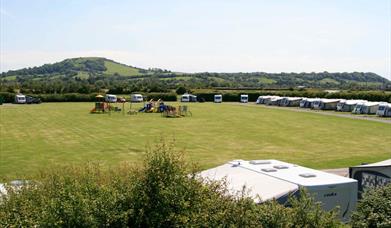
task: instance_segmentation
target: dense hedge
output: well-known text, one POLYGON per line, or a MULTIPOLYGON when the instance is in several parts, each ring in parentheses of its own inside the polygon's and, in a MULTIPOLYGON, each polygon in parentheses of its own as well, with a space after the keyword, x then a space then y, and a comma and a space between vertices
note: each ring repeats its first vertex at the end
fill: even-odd
MULTIPOLYGON (((321 91, 318 92, 314 91, 310 91, 302 90, 304 91, 297 90, 289 91, 291 90, 269 91, 264 91, 258 92, 253 92, 231 93, 221 93, 223 96, 223 101, 230 102, 238 102, 240 99, 240 94, 248 94, 249 98, 249 102, 255 102, 259 96, 264 95, 273 95, 295 97, 299 97, 322 98, 330 98, 353 99, 362 99, 370 101, 378 101, 391 102, 391 93, 387 92, 377 91, 361 91, 343 92, 329 93, 321 91)), ((219 94, 219 91, 214 93, 195 93, 199 98, 203 98, 207 101, 214 101, 214 94, 219 94)))
MULTIPOLYGON (((96 100, 95 96, 98 94, 87 94, 71 93, 68 93, 64 94, 31 94, 34 97, 39 97, 42 101, 43 102, 91 102, 96 101, 96 100)), ((151 93, 145 95, 147 100, 149 100, 153 98, 155 100, 162 99, 165 101, 174 101, 178 100, 176 94, 172 93, 151 93)), ((15 93, 4 92, 0 92, 0 97, 3 97, 5 103, 10 103, 14 102, 15 93)), ((126 99, 129 99, 129 96, 127 96, 126 99)), ((31 95, 27 94, 25 95, 31 95)))
POLYGON ((363 197, 358 204, 357 211, 353 213, 352 218, 352 227, 391 227, 391 183, 386 186, 379 188, 375 188, 368 191, 364 193, 363 197))
POLYGON ((227 194, 227 189, 223 183, 215 182, 207 185, 202 183, 195 173, 193 166, 186 163, 183 158, 183 153, 175 152, 172 146, 162 143, 154 149, 147 152, 142 166, 137 168, 124 165, 115 169, 105 170, 96 165, 90 164, 84 167, 63 167, 43 172, 36 179, 36 183, 31 182, 17 191, 8 188, 8 195, 0 198, 0 227, 337 227, 342 224, 335 218, 335 213, 322 211, 319 204, 314 204, 313 200, 304 194, 301 199, 290 199, 291 207, 287 208, 273 201, 258 205, 244 194, 235 198, 227 194))
POLYGON ((177 95, 174 93, 150 93, 146 95, 146 100, 154 99, 155 100, 162 99, 164 101, 177 101, 177 95))

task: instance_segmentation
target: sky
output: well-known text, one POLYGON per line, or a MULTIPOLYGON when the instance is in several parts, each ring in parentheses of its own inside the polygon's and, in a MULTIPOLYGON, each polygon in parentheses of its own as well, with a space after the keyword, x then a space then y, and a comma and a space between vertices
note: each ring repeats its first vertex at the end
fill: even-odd
POLYGON ((391 80, 391 0, 267 0, 173 0, 159 1, 88 0, 0 0, 0 71, 22 68, 57 62, 67 58, 90 56, 104 57, 130 65, 145 68, 161 68, 181 72, 252 72, 256 71, 269 72, 351 72, 356 71, 373 72, 391 80))

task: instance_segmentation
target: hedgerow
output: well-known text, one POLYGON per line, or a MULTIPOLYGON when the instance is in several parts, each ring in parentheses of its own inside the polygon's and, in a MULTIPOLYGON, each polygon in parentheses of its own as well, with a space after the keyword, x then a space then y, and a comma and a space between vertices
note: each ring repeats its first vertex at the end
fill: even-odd
POLYGON ((352 227, 391 227, 391 183, 383 187, 371 189, 363 194, 363 198, 359 201, 356 212, 353 213, 352 218, 352 227))
POLYGON ((147 151, 143 164, 139 166, 132 166, 124 164, 119 167, 110 169, 103 169, 97 164, 90 163, 83 167, 68 166, 46 170, 36 177, 34 182, 30 181, 23 187, 19 189, 7 188, 8 194, 0 199, 0 227, 176 227, 337 227, 342 224, 335 218, 335 212, 326 212, 322 211, 319 204, 313 202, 312 198, 303 193, 300 199, 290 198, 290 207, 285 207, 274 201, 268 202, 258 205, 243 192, 241 196, 230 196, 224 182, 214 182, 207 184, 196 175, 197 168, 185 161, 183 152, 176 151, 172 145, 162 142, 154 148, 147 151))

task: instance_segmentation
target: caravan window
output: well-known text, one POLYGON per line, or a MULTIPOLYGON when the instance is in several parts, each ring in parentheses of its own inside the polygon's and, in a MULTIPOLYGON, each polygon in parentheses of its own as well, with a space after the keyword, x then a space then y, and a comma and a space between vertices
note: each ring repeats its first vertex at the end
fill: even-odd
POLYGON ((383 111, 385 108, 385 106, 379 106, 378 110, 383 111))

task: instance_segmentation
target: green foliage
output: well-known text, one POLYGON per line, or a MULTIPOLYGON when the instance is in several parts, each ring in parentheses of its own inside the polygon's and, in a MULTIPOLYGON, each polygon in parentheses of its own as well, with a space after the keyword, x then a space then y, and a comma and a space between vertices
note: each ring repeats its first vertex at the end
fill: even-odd
POLYGON ((163 100, 164 101, 177 101, 177 95, 173 93, 150 93, 146 95, 146 100, 148 100, 152 99, 156 101, 159 99, 163 100))
POLYGON ((184 73, 174 73, 168 70, 156 69, 141 69, 123 64, 104 58, 89 57, 68 59, 54 64, 46 64, 42 66, 5 72, 0 74, 0 91, 5 91, 9 88, 20 88, 27 93, 84 93, 99 92, 101 86, 96 85, 96 81, 104 81, 105 88, 114 91, 113 93, 126 93, 138 91, 147 92, 166 92, 170 90, 174 90, 180 86, 188 89, 211 88, 238 89, 286 89, 301 86, 308 88, 368 90, 391 90, 391 82, 373 73, 354 72, 350 73, 331 73, 327 72, 313 73, 267 73, 263 72, 241 73, 194 73, 190 74, 184 73))
POLYGON ((353 213, 352 218, 352 227, 391 227, 391 184, 385 185, 387 186, 372 189, 364 193, 363 197, 358 204, 357 211, 353 213))
POLYGON ((185 87, 181 86, 176 89, 176 94, 181 95, 187 92, 187 89, 185 87))
POLYGON ((153 149, 147 151, 143 165, 139 167, 130 167, 126 165, 110 170, 103 170, 98 164, 89 164, 84 167, 63 167, 55 169, 47 170, 36 177, 37 182, 31 182, 19 189, 7 188, 9 194, 0 198, 0 226, 7 227, 163 227, 337 227, 341 225, 335 217, 334 212, 325 212, 305 194, 299 199, 291 199, 291 207, 286 208, 273 201, 258 205, 244 194, 235 197, 227 195, 228 191, 223 182, 216 182, 205 184, 196 176, 195 168, 184 160, 183 153, 175 150, 172 144, 162 142, 153 149))

